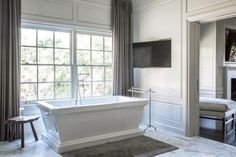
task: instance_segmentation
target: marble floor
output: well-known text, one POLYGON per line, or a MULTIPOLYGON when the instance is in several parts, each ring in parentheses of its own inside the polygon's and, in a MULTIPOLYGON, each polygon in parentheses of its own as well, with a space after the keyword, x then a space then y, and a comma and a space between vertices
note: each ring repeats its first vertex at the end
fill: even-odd
MULTIPOLYGON (((148 136, 175 146, 180 149, 174 151, 159 155, 157 157, 236 157, 236 147, 225 144, 200 137, 186 137, 169 132, 164 130, 159 129, 156 131, 148 130, 145 134, 148 136)), ((60 157, 62 156, 56 153, 46 144, 41 140, 34 142, 33 136, 26 137, 25 148, 20 150, 20 140, 11 143, 7 142, 0 142, 0 157, 60 157)))

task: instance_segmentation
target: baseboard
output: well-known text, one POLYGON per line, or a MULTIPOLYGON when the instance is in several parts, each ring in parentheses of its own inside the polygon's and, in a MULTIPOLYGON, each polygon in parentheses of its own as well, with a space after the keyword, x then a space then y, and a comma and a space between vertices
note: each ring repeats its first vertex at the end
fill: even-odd
POLYGON ((143 130, 139 129, 136 129, 132 130, 127 130, 119 132, 102 135, 97 136, 93 137, 83 138, 81 139, 77 139, 60 143, 57 143, 53 137, 46 133, 43 133, 42 135, 42 139, 58 153, 62 153, 65 152, 82 148, 96 145, 103 144, 108 142, 112 142, 121 140, 134 137, 143 135, 144 134, 143 130))
POLYGON ((158 128, 172 132, 173 132, 180 135, 186 136, 186 134, 185 130, 184 130, 180 128, 178 128, 168 125, 154 121, 153 120, 153 125, 158 128))

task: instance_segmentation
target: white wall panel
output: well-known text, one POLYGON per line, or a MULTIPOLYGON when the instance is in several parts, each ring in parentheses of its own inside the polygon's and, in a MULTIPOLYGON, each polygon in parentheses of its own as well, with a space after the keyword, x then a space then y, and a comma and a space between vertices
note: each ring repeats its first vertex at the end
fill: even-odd
POLYGON ((207 89, 216 90, 216 24, 214 21, 213 23, 205 24, 201 25, 200 34, 200 54, 199 59, 200 65, 199 64, 200 71, 199 69, 200 81, 200 89, 207 89))
POLYGON ((22 0, 22 10, 23 14, 27 14, 32 15, 45 17, 50 18, 56 18, 66 20, 73 20, 73 3, 68 2, 68 1, 50 0, 22 0))
MULTIPOLYGON (((152 124, 158 128, 162 128, 167 129, 171 131, 173 131, 177 133, 183 134, 184 130, 183 118, 182 114, 183 114, 182 110, 182 105, 173 103, 174 104, 168 103, 164 103, 156 101, 152 101, 152 124)), ((147 105, 144 110, 144 112, 142 122, 144 124, 148 124, 149 120, 149 109, 147 105)))
POLYGON ((29 21, 47 23, 66 25, 74 26, 79 27, 87 27, 111 30, 111 0, 98 0, 94 1, 90 0, 22 0, 22 16, 24 21, 29 21))
POLYGON ((153 88, 162 91, 167 91, 166 93, 162 92, 163 96, 170 96, 180 98, 181 96, 181 63, 182 65, 181 58, 181 4, 179 0, 175 0, 169 2, 164 5, 158 6, 154 8, 150 8, 143 12, 135 12, 134 17, 134 38, 135 42, 151 41, 160 39, 171 38, 172 44, 172 49, 171 47, 172 55, 172 64, 171 68, 147 68, 135 69, 134 72, 135 79, 134 81, 136 87, 149 88, 153 88))
POLYGON ((103 3, 103 5, 96 3, 83 1, 79 1, 81 2, 77 3, 77 20, 80 22, 92 23, 97 24, 104 25, 108 26, 111 25, 111 6, 105 5, 103 3))
MULTIPOLYGON (((153 107, 152 118, 153 122, 157 127, 161 127, 178 133, 184 134, 185 132, 184 107, 182 83, 183 80, 182 75, 182 46, 181 48, 182 40, 182 26, 181 22, 182 19, 181 0, 150 0, 146 1, 142 0, 134 0, 134 41, 137 42, 152 41, 162 39, 171 38, 172 44, 171 51, 172 49, 172 64, 171 68, 134 68, 134 86, 140 88, 151 88, 156 90, 158 92, 152 97, 153 101, 153 107)), ((147 108, 145 109, 143 121, 147 122, 148 118, 147 108)))

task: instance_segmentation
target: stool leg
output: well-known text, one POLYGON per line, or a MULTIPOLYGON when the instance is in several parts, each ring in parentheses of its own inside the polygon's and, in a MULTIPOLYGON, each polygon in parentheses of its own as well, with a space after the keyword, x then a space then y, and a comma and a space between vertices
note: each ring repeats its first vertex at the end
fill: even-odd
POLYGON ((22 123, 21 126, 21 148, 24 148, 24 123, 22 123))
POLYGON ((36 142, 37 140, 38 142, 38 137, 34 127, 33 122, 30 122, 31 128, 36 142))
POLYGON ((16 124, 14 122, 11 126, 11 130, 9 142, 11 142, 13 139, 15 132, 15 130, 16 126, 15 128, 16 124))

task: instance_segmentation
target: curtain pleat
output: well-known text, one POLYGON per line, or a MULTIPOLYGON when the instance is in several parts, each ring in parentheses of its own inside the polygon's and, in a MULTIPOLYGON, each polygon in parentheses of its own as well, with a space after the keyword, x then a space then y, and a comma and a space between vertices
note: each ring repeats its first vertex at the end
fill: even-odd
POLYGON ((130 0, 113 0, 112 9, 112 18, 113 50, 113 95, 129 95, 128 90, 128 89, 132 87, 133 83, 133 67, 132 46, 133 40, 132 35, 133 37, 132 30, 133 32, 132 23, 132 1, 130 0))
MULTIPOLYGON (((1 141, 9 139, 10 131, 10 126, 6 125, 5 123, 7 119, 16 116, 18 116, 19 112, 20 98, 20 41, 21 19, 21 0, 1 0, 0 3, 0 139, 1 141)), ((16 128, 16 134, 15 138, 19 138, 19 130, 20 129, 16 128)))

